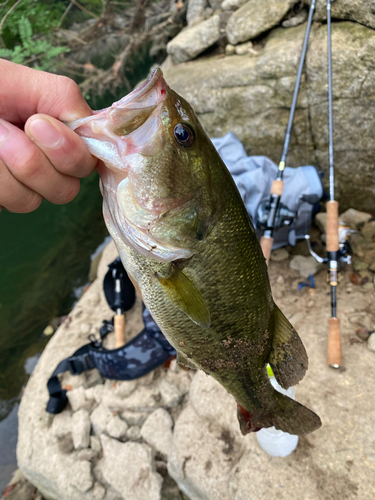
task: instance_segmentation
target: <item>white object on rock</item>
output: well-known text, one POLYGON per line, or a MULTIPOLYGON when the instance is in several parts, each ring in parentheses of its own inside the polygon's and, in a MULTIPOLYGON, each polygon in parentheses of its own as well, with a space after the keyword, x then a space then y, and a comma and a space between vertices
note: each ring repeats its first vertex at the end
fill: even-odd
POLYGON ((132 442, 121 443, 102 434, 101 438, 103 450, 103 461, 101 468, 104 480, 118 492, 121 498, 135 500, 161 500, 161 491, 162 477, 154 471, 154 466, 151 448, 148 445, 132 442))
MULTIPOLYGON (((297 446, 299 437, 276 429, 273 427, 269 428, 263 428, 256 433, 257 440, 262 449, 272 456, 277 457, 285 457, 291 454, 297 446)), ((295 401, 295 391, 294 387, 291 387, 287 390, 283 389, 277 382, 275 378, 271 376, 270 381, 273 387, 279 392, 286 395, 295 401)))
POLYGON ((181 398, 181 395, 178 389, 174 384, 170 383, 165 380, 162 380, 159 386, 160 393, 164 402, 166 406, 171 407, 175 407, 178 405, 181 398))
POLYGON ((220 37, 220 15, 215 15, 210 18, 195 26, 186 29, 182 31, 173 39, 167 44, 167 53, 171 55, 173 60, 177 64, 191 60, 218 41, 220 37))
POLYGON ((141 429, 141 435, 144 440, 154 448, 161 453, 168 456, 171 450, 173 442, 172 432, 173 420, 167 411, 162 408, 159 408, 148 417, 141 429))
POLYGON ((90 435, 91 425, 89 413, 85 410, 81 409, 74 413, 71 420, 72 433, 73 443, 75 449, 80 449, 89 447, 90 443, 90 435))

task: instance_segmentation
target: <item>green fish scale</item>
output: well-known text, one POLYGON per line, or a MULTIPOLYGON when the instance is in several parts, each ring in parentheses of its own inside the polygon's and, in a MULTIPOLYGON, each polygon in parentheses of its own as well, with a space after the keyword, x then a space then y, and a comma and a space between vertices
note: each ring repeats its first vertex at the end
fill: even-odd
POLYGON ((250 412, 272 406, 270 401, 273 390, 268 380, 265 368, 266 359, 271 345, 273 325, 273 303, 265 261, 254 229, 236 187, 228 173, 226 180, 225 211, 201 245, 198 252, 184 264, 183 272, 200 292, 210 313, 212 325, 206 330, 197 325, 180 309, 169 300, 156 275, 168 275, 170 264, 165 264, 144 257, 126 247, 126 256, 121 252, 121 257, 125 257, 127 269, 137 282, 146 306, 172 345, 217 380, 250 412))

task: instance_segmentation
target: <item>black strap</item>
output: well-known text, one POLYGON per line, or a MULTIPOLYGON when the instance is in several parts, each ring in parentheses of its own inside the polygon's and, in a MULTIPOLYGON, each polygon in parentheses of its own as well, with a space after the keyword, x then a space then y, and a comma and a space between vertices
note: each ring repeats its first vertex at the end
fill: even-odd
POLYGON ((72 355, 59 363, 48 381, 47 386, 50 396, 47 406, 46 411, 52 414, 60 413, 66 405, 67 401, 66 390, 62 389, 58 375, 68 370, 73 375, 78 375, 85 371, 97 368, 105 378, 117 380, 131 380, 142 377, 162 364, 176 353, 175 349, 170 345, 160 330, 151 331, 146 328, 129 342, 118 349, 110 350, 103 348, 100 343, 93 342, 83 346, 72 355))

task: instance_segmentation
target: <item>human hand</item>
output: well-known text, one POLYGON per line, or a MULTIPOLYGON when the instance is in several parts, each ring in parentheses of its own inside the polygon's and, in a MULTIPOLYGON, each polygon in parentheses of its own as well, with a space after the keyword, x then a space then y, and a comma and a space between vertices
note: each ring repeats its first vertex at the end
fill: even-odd
POLYGON ((91 115, 92 112, 74 81, 68 78, 39 71, 0 59, 0 205, 11 212, 26 213, 35 210, 44 198, 55 204, 69 203, 78 194, 80 183, 79 178, 88 176, 95 168, 97 159, 92 156, 81 138, 62 123, 91 115))

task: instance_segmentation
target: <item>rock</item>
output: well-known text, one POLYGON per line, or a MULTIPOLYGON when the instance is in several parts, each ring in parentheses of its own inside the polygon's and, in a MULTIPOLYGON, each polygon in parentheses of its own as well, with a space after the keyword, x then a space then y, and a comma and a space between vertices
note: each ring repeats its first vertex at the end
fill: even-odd
POLYGON ((339 217, 341 221, 347 224, 353 229, 358 229, 371 219, 372 215, 368 213, 364 212, 351 208, 350 208, 343 213, 339 217))
POLYGON ((101 438, 103 450, 103 461, 100 467, 105 481, 120 494, 121 498, 136 500, 161 500, 160 494, 162 481, 162 477, 154 471, 153 459, 150 447, 146 445, 132 442, 121 443, 102 434, 101 438))
POLYGON ((229 44, 227 44, 225 48, 225 54, 228 56, 234 55, 236 53, 236 49, 233 45, 229 44))
POLYGON ((246 42, 241 44, 240 44, 235 47, 235 51, 237 55, 245 55, 249 53, 250 49, 252 49, 253 45, 252 42, 246 42))
POLYGON ((248 0, 245 4, 232 15, 229 20, 227 26, 227 34, 229 42, 235 45, 239 42, 243 42, 254 38, 280 23, 283 18, 295 2, 294 0, 262 0, 261 6, 257 0, 248 0))
POLYGON ((276 280, 276 283, 280 285, 282 285, 286 282, 285 281, 282 275, 279 275, 276 280))
POLYGON ((129 426, 137 426, 141 427, 147 418, 149 414, 148 412, 132 411, 123 411, 121 415, 123 419, 127 422, 129 426))
POLYGON ((105 406, 101 404, 96 408, 94 410, 91 414, 90 419, 91 419, 91 423, 94 433, 99 435, 107 431, 107 425, 110 420, 113 416, 111 411, 105 406))
POLYGON ((356 335, 363 341, 367 341, 370 335, 369 331, 367 329, 363 328, 360 328, 356 330, 356 335))
POLYGON ((71 453, 74 449, 74 445, 72 435, 72 433, 70 433, 59 437, 57 441, 58 444, 58 448, 61 454, 67 454, 71 453))
POLYGON ((101 444, 100 437, 96 435, 92 435, 91 437, 90 435, 90 448, 97 453, 101 453, 100 452, 102 449, 101 444))
POLYGON ((70 472, 71 476, 70 481, 71 485, 76 488, 83 493, 88 491, 92 487, 94 482, 93 477, 91 471, 91 465, 89 461, 76 461, 74 468, 70 472))
POLYGON ((212 15, 214 11, 211 7, 206 7, 204 11, 203 16, 205 20, 209 19, 212 15))
POLYGON ((315 222, 318 226, 321 232, 324 233, 326 232, 327 220, 327 213, 325 212, 319 212, 315 217, 315 222))
POLYGON ((92 499, 95 500, 102 500, 106 493, 106 491, 104 487, 99 482, 95 482, 93 488, 92 495, 92 499))
MULTIPOLYGON (((375 14, 374 5, 372 0, 342 0, 338 1, 332 2, 332 18, 334 19, 351 20, 374 29, 375 27, 375 14)), ((315 17, 315 20, 326 20, 327 17, 326 2, 321 0, 317 2, 315 17)))
POLYGON ((353 268, 355 272, 363 271, 367 270, 369 266, 364 262, 360 261, 356 259, 353 263, 353 268))
POLYGON ((141 429, 141 436, 145 441, 159 452, 168 456, 171 450, 173 442, 172 434, 173 420, 167 411, 161 408, 159 408, 148 417, 141 429))
POLYGON ((132 441, 136 441, 140 439, 141 437, 141 429, 138 425, 134 425, 129 427, 126 433, 126 438, 132 441))
POLYGON ((361 232, 361 234, 367 239, 372 239, 375 235, 375 221, 370 221, 372 222, 368 222, 362 227, 361 232))
POLYGON ((195 26, 182 31, 172 40, 167 44, 167 53, 171 55, 174 62, 179 63, 187 61, 194 58, 219 40, 220 36, 219 26, 220 26, 220 15, 214 15, 213 17, 195 26))
POLYGON ((106 427, 106 430, 109 436, 114 437, 112 438, 120 439, 125 437, 127 429, 128 429, 128 424, 118 416, 112 416, 109 420, 106 427))
POLYGON ((98 456, 98 452, 90 448, 85 448, 78 450, 75 454, 78 460, 91 461, 97 457, 98 456))
POLYGON ((312 256, 308 257, 298 255, 294 256, 290 262, 290 268, 299 271, 300 275, 305 278, 308 278, 310 274, 314 276, 316 274, 322 269, 322 264, 318 263, 312 256))
POLYGON ((289 28, 297 26, 303 23, 307 20, 308 15, 306 11, 304 10, 298 14, 282 22, 282 26, 285 28, 289 28))
POLYGON ((236 10, 246 3, 247 0, 224 0, 221 4, 221 6, 222 10, 226 11, 229 10, 236 10))
POLYGON ((368 268, 371 272, 375 273, 375 260, 373 261, 369 264, 368 268))
POLYGON ((367 345, 369 349, 370 350, 375 352, 375 334, 371 334, 368 339, 367 345))
POLYGON ((280 262, 287 259, 289 256, 289 255, 288 251, 284 248, 280 248, 273 251, 272 252, 270 258, 270 260, 277 262, 280 262))
POLYGON ((64 411, 58 414, 54 415, 52 424, 51 429, 52 434, 57 438, 61 438, 66 435, 71 433, 71 420, 72 414, 70 410, 66 409, 64 411))
MULTIPOLYGON (((236 55, 220 59, 208 57, 177 66, 170 66, 164 73, 170 86, 188 100, 193 107, 206 131, 212 137, 219 137, 230 131, 234 132, 243 143, 248 154, 265 155, 278 163, 285 136, 305 27, 301 25, 294 28, 272 30, 257 56, 245 58, 236 55)), ((334 135, 336 176, 336 195, 343 211, 351 207, 371 213, 375 210, 373 200, 375 170, 375 155, 373 147, 373 107, 375 80, 373 69, 375 58, 375 31, 351 22, 332 23, 334 103, 335 127, 334 135), (353 172, 352 164, 358 166, 353 172)), ((327 73, 326 52, 327 31, 325 26, 315 27, 311 32, 305 68, 307 79, 303 77, 295 117, 288 161, 291 166, 305 165, 309 159, 319 169, 328 173, 327 158, 327 138, 326 77, 327 73)), ((327 189, 328 174, 323 181, 327 189)))
MULTIPOLYGON (((229 477, 241 454, 244 450, 242 436, 237 440, 232 434, 232 429, 223 429, 218 426, 213 426, 210 421, 200 418, 192 407, 188 406, 180 415, 176 423, 174 434, 174 446, 168 461, 168 473, 177 483, 180 489, 186 493, 189 498, 196 500, 206 499, 215 500, 231 500, 229 488, 229 477)), ((242 498, 249 498, 245 494, 242 498)), ((226 392, 224 388, 221 394, 226 392)))
POLYGON ((188 25, 192 25, 193 24, 199 19, 203 17, 203 13, 204 11, 207 6, 207 0, 189 0, 188 4, 186 17, 188 25))
POLYGON ((181 395, 177 387, 174 385, 166 381, 167 380, 162 380, 159 386, 160 393, 164 402, 167 407, 176 407, 180 401, 181 395))
POLYGON ((213 11, 216 11, 220 9, 221 7, 222 0, 208 0, 208 2, 213 11))
POLYGON ((83 386, 77 388, 67 392, 67 397, 73 411, 75 412, 81 409, 90 410, 93 403, 93 399, 86 399, 86 392, 83 386))
POLYGON ((71 422, 73 443, 75 449, 80 449, 89 447, 90 441, 90 435, 91 425, 89 413, 85 410, 81 409, 74 413, 73 413, 71 422))

